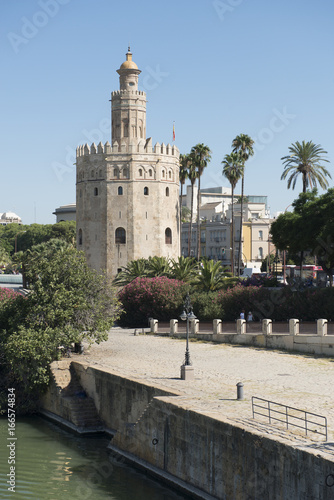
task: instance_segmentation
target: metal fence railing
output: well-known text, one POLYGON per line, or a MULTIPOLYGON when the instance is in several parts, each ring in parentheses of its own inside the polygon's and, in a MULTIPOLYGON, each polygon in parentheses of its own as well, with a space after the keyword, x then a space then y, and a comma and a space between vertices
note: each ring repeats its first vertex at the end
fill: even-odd
POLYGON ((252 406, 253 418, 258 415, 268 418, 270 424, 274 421, 283 422, 288 430, 291 427, 296 427, 304 430, 306 435, 312 433, 324 436, 326 441, 328 436, 327 429, 327 418, 323 416, 310 412, 302 410, 271 401, 261 398, 253 396, 252 399, 252 406))

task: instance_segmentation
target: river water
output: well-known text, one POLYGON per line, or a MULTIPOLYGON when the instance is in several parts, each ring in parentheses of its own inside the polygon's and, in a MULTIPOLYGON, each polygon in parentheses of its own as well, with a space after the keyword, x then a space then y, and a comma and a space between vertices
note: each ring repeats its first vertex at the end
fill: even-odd
POLYGON ((104 499, 117 500, 184 500, 189 498, 175 492, 133 468, 123 463, 122 459, 113 457, 108 453, 107 446, 110 440, 105 436, 81 437, 68 432, 54 424, 40 417, 19 418, 16 422, 15 434, 16 440, 9 438, 7 419, 0 418, 0 499, 21 500, 100 500, 104 499), (8 490, 11 486, 10 479, 15 483, 15 492, 8 490), (15 476, 6 476, 11 472, 10 467, 15 467, 15 476), (8 464, 10 460, 15 460, 15 464, 8 464))

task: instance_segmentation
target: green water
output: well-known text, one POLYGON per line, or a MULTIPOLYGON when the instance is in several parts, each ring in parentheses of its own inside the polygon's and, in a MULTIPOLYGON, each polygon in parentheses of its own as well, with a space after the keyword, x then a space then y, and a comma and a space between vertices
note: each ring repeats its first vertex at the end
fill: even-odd
POLYGON ((183 500, 185 496, 178 494, 133 468, 124 464, 121 458, 116 459, 108 453, 107 446, 110 440, 106 437, 78 437, 39 417, 17 419, 15 433, 16 441, 8 441, 8 423, 6 419, 0 419, 0 499, 67 500, 98 500, 102 499, 119 500, 183 500), (15 492, 8 491, 8 484, 10 468, 8 460, 15 459, 15 492), (12 443, 12 450, 7 446, 12 443))

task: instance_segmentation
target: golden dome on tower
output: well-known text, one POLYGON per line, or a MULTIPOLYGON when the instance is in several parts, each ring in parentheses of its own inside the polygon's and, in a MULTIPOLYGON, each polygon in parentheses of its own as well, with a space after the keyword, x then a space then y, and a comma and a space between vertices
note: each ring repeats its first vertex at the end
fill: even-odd
POLYGON ((126 54, 126 61, 122 63, 121 67, 120 65, 120 70, 127 69, 134 69, 138 70, 138 66, 132 60, 132 54, 130 51, 130 47, 128 47, 128 51, 126 54))

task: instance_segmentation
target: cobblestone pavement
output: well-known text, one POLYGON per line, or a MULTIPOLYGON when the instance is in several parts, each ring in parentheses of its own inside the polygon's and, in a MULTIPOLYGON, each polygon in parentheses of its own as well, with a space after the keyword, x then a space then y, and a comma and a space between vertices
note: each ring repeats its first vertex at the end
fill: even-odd
POLYGON ((269 434, 274 437, 317 452, 325 453, 326 457, 334 461, 334 359, 237 345, 217 344, 191 341, 189 345, 191 361, 195 371, 195 381, 185 381, 180 379, 180 366, 184 361, 185 341, 154 335, 134 335, 134 330, 114 328, 109 332, 109 340, 99 345, 94 345, 85 353, 79 359, 94 366, 108 369, 127 377, 144 380, 151 384, 180 391, 182 395, 177 398, 179 404, 222 420, 232 422, 260 433, 269 434), (255 396, 327 417, 328 425, 328 441, 318 434, 305 437, 303 433, 297 429, 286 430, 285 426, 279 423, 270 425, 261 417, 252 418, 251 396, 255 396), (244 400, 237 400, 237 382, 244 383, 244 400))

